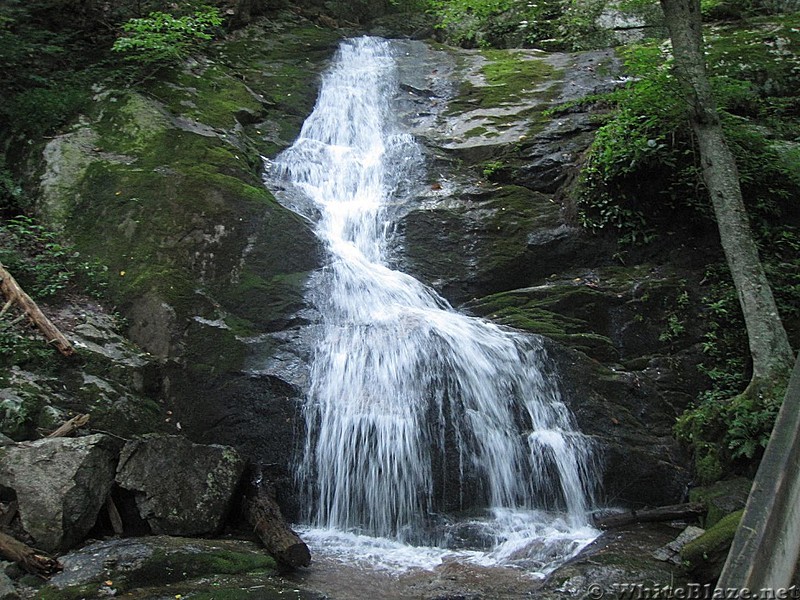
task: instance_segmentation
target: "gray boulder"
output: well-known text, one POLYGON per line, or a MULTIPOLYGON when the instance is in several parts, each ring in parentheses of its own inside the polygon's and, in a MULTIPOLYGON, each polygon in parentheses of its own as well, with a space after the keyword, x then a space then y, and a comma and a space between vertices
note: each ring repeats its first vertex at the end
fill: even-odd
POLYGON ((139 516, 147 522, 154 533, 172 535, 201 535, 215 532, 221 529, 233 496, 245 466, 244 461, 233 448, 219 445, 197 445, 182 437, 152 435, 127 443, 121 454, 116 479, 119 486, 134 493, 139 516))
POLYGON ((96 434, 84 437, 43 439, 0 449, 0 481, 3 487, 12 489, 16 494, 22 524, 26 532, 32 536, 37 547, 50 552, 62 551, 81 541, 93 526, 113 484, 117 450, 115 442, 108 436, 96 434))

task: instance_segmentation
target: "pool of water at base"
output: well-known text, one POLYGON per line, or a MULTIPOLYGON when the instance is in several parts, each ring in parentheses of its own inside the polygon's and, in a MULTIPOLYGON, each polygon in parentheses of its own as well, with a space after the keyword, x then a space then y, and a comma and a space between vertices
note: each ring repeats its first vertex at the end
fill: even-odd
POLYGON ((318 528, 299 528, 298 532, 309 545, 313 558, 311 567, 286 576, 288 580, 307 590, 332 600, 427 600, 448 598, 508 600, 534 597, 542 580, 557 567, 576 555, 600 533, 591 527, 570 525, 559 516, 540 511, 506 511, 493 519, 464 521, 458 525, 459 530, 467 529, 472 532, 472 539, 495 539, 498 543, 484 549, 470 548, 445 548, 407 545, 393 540, 318 528))

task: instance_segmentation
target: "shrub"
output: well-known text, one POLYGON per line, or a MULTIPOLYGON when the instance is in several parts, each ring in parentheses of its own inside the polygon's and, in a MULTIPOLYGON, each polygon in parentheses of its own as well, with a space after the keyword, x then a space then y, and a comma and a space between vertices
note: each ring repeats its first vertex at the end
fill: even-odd
POLYGON ((192 52, 214 37, 209 32, 223 23, 218 8, 206 6, 195 9, 192 14, 178 17, 160 11, 152 12, 147 17, 131 19, 121 27, 126 34, 115 41, 112 50, 125 54, 127 58, 144 65, 163 65, 177 62, 184 59, 192 52))

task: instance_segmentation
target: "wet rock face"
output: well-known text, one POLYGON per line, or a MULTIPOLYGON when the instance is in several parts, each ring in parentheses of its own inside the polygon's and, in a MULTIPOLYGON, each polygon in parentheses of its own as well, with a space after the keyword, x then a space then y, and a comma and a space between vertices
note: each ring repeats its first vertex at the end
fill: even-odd
POLYGON ((63 438, 43 439, 17 446, 9 446, 0 450, 0 482, 15 493, 23 527, 34 539, 37 547, 50 552, 62 551, 81 541, 93 526, 112 486, 117 455, 117 444, 108 436, 97 434, 80 438, 63 438))
MULTIPOLYGON (((593 52, 574 55, 517 50, 460 53, 458 66, 439 56, 439 67, 423 57, 418 71, 401 69, 401 83, 418 93, 400 99, 403 118, 429 149, 428 185, 419 192, 417 205, 407 206, 398 223, 398 266, 429 283, 452 302, 459 303, 493 293, 528 286, 574 265, 591 268, 608 260, 604 242, 590 238, 569 219, 571 209, 563 200, 565 186, 570 182, 596 128, 588 112, 577 110, 554 118, 543 114, 549 107, 613 88, 617 83, 618 62, 611 52, 593 52), (459 82, 448 87, 438 82, 444 77, 459 82), (416 111, 406 106, 416 102, 416 111)), ((418 50, 412 45, 405 51, 413 57, 418 50)))
MULTIPOLYGON (((428 90, 402 99, 407 104, 416 102, 416 110, 403 113, 430 152, 428 183, 419 193, 417 204, 406 207, 397 227, 396 265, 431 285, 463 310, 507 326, 549 337, 548 353, 557 366, 563 393, 582 431, 597 440, 600 502, 614 505, 655 505, 681 501, 689 482, 688 459, 671 436, 675 418, 704 384, 694 368, 698 361, 696 317, 686 311, 687 274, 668 264, 669 256, 654 257, 656 261, 620 265, 614 240, 591 236, 575 224, 568 190, 597 128, 591 114, 578 106, 554 116, 541 115, 546 108, 591 94, 609 91, 619 84, 619 63, 610 51, 565 54, 507 51, 461 53, 457 67, 445 62, 453 80, 464 83, 433 93, 433 74, 426 85, 417 71, 407 78, 409 87, 428 90), (523 82, 502 75, 510 64, 509 72, 527 73, 523 82)), ((422 62, 431 75, 435 67, 422 62)))
POLYGON ((140 440, 128 442, 122 450, 116 475, 116 482, 123 489, 134 493, 140 517, 147 522, 154 533, 173 535, 198 535, 216 533, 222 528, 245 465, 236 451, 230 447, 198 445, 178 436, 147 436, 140 440))
POLYGON ((582 598, 588 595, 602 597, 618 597, 630 590, 630 586, 641 586, 649 589, 669 587, 676 589, 687 585, 688 581, 680 566, 657 559, 654 555, 660 548, 674 540, 681 530, 662 524, 644 524, 604 533, 575 558, 557 569, 534 590, 533 595, 544 600, 553 600, 569 598, 582 598))

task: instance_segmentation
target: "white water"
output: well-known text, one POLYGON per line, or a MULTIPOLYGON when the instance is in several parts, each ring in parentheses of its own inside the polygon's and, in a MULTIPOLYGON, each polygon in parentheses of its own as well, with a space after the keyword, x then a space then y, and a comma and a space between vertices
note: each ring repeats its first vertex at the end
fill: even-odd
POLYGON ((423 180, 420 147, 392 118, 391 100, 398 91, 391 43, 374 37, 345 41, 324 78, 318 102, 295 143, 271 164, 272 184, 290 191, 277 195, 286 204, 316 221, 316 232, 327 248, 329 261, 314 298, 325 324, 313 358, 310 389, 304 411, 307 435, 298 478, 308 507, 306 536, 333 551, 381 559, 390 566, 429 566, 442 558, 444 547, 458 548, 469 560, 505 563, 527 558, 542 566, 571 554, 594 536, 585 519, 591 503, 591 450, 560 398, 557 386, 543 375, 544 353, 537 341, 456 312, 432 290, 410 276, 389 267, 386 258, 395 206, 407 201, 408 182, 423 180), (458 499, 465 508, 485 507, 485 514, 466 523, 489 543, 472 551, 462 548, 481 544, 455 541, 448 521, 440 516, 444 496, 458 499))

